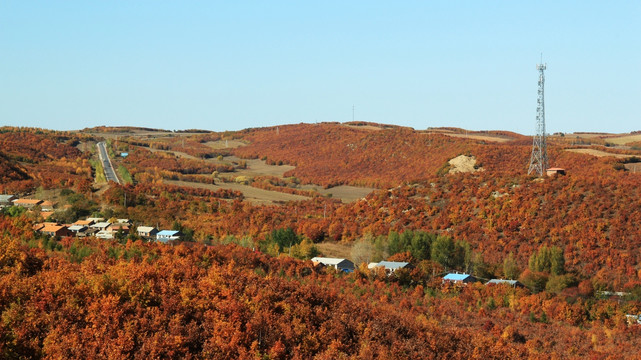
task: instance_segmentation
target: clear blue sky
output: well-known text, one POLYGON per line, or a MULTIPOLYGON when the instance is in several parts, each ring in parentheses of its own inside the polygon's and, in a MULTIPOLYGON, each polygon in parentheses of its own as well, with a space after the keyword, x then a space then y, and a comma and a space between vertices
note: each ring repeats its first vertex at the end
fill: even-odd
POLYGON ((641 130, 641 1, 318 1, 0 1, 0 125, 32 126, 56 129, 77 129, 102 125, 123 125, 177 129, 233 130, 290 123, 352 120, 352 104, 356 120, 404 125, 422 129, 432 126, 456 126, 474 130, 501 129, 528 134, 534 133, 537 80, 536 65, 542 52, 546 64, 546 115, 548 132, 598 131, 617 132, 641 130))

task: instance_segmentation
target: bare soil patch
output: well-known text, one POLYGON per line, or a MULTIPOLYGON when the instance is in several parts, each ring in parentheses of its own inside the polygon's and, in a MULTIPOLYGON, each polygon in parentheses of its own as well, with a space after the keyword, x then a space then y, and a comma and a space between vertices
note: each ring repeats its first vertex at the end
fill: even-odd
POLYGON ((461 155, 448 161, 451 166, 449 173, 467 173, 481 170, 476 168, 476 157, 472 156, 461 155))
POLYGON ((292 201, 306 200, 310 198, 304 196, 284 193, 255 188, 248 185, 233 183, 220 183, 215 185, 184 181, 164 180, 165 183, 180 186, 207 189, 214 191, 221 189, 228 189, 242 192, 245 197, 245 200, 255 204, 275 204, 283 202, 292 201))

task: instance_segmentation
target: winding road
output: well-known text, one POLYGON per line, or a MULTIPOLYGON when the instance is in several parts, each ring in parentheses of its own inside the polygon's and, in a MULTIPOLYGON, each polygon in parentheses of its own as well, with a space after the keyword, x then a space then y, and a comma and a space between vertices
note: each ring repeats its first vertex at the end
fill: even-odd
POLYGON ((121 183, 114 169, 108 154, 106 150, 104 141, 97 144, 99 151, 99 157, 101 162, 102 162, 105 175, 107 181, 113 181, 121 185, 121 183))

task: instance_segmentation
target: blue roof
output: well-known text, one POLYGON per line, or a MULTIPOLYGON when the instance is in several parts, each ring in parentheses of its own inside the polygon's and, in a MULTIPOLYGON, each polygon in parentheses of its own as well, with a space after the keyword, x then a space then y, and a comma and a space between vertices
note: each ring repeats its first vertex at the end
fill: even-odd
POLYGON ((159 232, 158 231, 157 236, 174 236, 178 234, 180 232, 176 230, 163 230, 159 232))
POLYGON ((445 280, 458 281, 462 281, 472 276, 468 274, 463 274, 449 273, 442 279, 445 280))

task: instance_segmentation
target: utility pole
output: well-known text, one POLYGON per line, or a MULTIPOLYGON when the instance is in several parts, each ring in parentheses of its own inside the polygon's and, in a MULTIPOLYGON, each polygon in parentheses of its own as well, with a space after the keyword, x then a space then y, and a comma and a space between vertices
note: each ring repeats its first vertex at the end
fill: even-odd
POLYGON ((352 120, 354 123, 355 119, 355 107, 353 104, 352 111, 352 120))
POLYGON ((542 61, 542 55, 541 57, 541 63, 536 66, 536 68, 539 72, 538 91, 536 114, 536 134, 534 137, 531 158, 529 166, 528 174, 535 172, 542 177, 548 167, 549 167, 548 160, 546 138, 545 123, 544 87, 546 65, 542 61))

